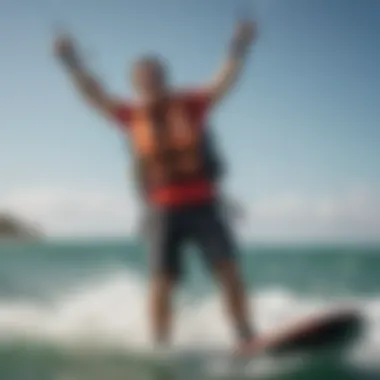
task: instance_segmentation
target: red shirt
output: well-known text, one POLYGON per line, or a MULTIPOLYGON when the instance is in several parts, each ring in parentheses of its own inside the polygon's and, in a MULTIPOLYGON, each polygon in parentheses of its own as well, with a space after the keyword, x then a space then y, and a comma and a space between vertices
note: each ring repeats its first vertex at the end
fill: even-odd
MULTIPOLYGON (((197 180, 185 184, 177 185, 170 185, 153 190, 149 194, 150 201, 155 204, 162 206, 180 206, 201 203, 213 199, 215 195, 216 190, 213 182, 205 178, 202 180, 197 180)), ((189 92, 180 93, 176 95, 186 107, 189 115, 192 119, 192 123, 195 127, 204 128, 207 123, 207 119, 211 104, 211 97, 207 92, 197 91, 187 91, 189 92)), ((123 130, 133 128, 131 121, 134 108, 139 106, 131 103, 123 103, 116 107, 113 116, 123 130)))

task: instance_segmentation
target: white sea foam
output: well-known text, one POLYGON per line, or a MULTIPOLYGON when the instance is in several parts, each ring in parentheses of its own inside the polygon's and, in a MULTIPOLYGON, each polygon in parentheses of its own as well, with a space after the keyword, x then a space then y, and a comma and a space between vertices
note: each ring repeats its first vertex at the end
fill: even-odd
MULTIPOLYGON (((62 345, 80 344, 95 347, 114 346, 118 348, 143 348, 149 346, 149 334, 147 312, 148 290, 145 283, 136 275, 129 273, 118 273, 78 288, 47 306, 25 300, 12 302, 0 299, 0 338, 17 339, 46 340, 55 344, 62 345)), ((251 310, 260 331, 267 331, 297 318, 340 305, 357 305, 366 317, 368 324, 364 338, 354 347, 353 359, 376 363, 380 354, 380 298, 371 299, 333 300, 300 297, 296 294, 282 289, 269 289, 251 296, 251 310)), ((208 298, 195 300, 183 293, 179 298, 177 308, 178 312, 174 332, 174 345, 179 346, 216 347, 225 349, 232 348, 233 332, 229 327, 227 319, 223 313, 223 307, 217 295, 212 295, 208 298)))

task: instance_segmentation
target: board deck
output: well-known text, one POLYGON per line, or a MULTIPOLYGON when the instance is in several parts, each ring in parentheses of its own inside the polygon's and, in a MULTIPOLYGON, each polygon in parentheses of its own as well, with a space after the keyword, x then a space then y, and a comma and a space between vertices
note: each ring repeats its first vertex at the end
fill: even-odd
POLYGON ((361 333, 363 322, 361 315, 356 311, 339 311, 341 312, 328 313, 321 315, 310 317, 271 333, 265 334, 250 346, 246 347, 241 353, 249 356, 263 353, 278 354, 296 352, 314 352, 312 351, 334 348, 343 348, 349 345, 361 333))
POLYGON ((257 343, 244 352, 235 351, 224 348, 191 347, 183 348, 178 348, 172 347, 167 350, 135 352, 135 359, 139 361, 175 363, 182 363, 212 361, 215 359, 222 360, 226 362, 240 356, 251 359, 265 355, 274 358, 295 354, 301 354, 312 355, 318 352, 331 349, 339 353, 349 347, 358 337, 362 331, 363 325, 363 319, 358 311, 341 311, 339 312, 321 314, 311 317, 303 318, 299 321, 275 330, 269 333, 266 333, 257 339, 257 343))

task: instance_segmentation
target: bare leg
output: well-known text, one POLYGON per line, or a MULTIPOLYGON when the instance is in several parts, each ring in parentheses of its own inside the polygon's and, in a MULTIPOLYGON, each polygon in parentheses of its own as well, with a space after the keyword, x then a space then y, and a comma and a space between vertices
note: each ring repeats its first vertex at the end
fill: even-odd
POLYGON ((237 330, 238 336, 241 342, 246 342, 251 341, 254 332, 251 327, 248 308, 248 299, 246 295, 244 286, 236 264, 230 260, 221 260, 216 269, 218 278, 219 278, 224 294, 227 311, 234 325, 237 330))
POLYGON ((153 332, 153 336, 156 344, 165 344, 169 343, 171 331, 172 313, 171 301, 174 282, 170 277, 162 274, 155 276, 152 281, 151 286, 150 303, 151 301, 151 323, 153 332))

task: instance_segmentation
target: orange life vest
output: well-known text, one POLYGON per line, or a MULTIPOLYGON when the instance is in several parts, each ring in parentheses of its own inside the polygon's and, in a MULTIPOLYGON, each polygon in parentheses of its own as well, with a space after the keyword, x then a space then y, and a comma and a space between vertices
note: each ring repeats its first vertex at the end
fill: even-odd
POLYGON ((153 106, 137 108, 134 112, 132 120, 131 137, 134 150, 145 183, 148 189, 187 182, 195 179, 207 177, 202 151, 201 141, 202 133, 201 126, 194 124, 186 110, 185 105, 179 100, 167 100, 153 106))

